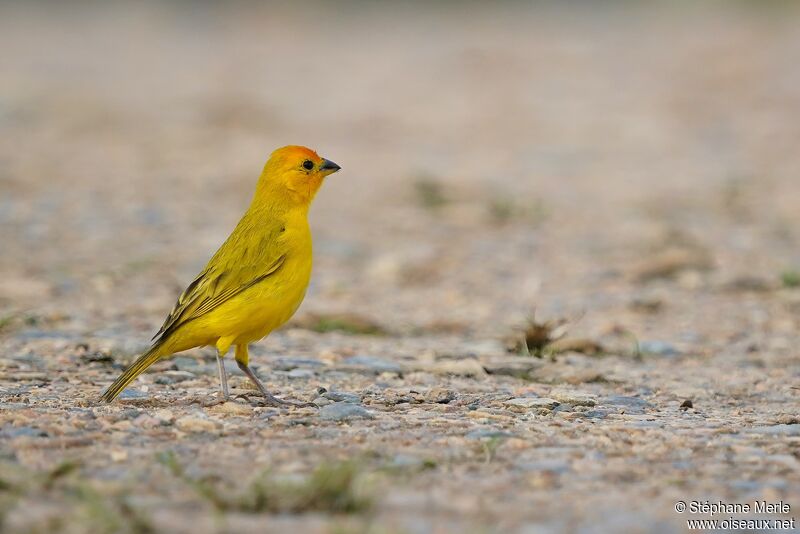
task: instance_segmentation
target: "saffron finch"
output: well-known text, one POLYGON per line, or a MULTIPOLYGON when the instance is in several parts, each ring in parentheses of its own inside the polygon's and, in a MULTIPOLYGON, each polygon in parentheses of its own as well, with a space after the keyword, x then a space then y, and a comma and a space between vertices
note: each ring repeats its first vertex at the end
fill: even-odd
POLYGON ((235 360, 238 366, 254 384, 270 405, 309 405, 281 400, 271 395, 249 366, 248 344, 263 338, 286 322, 295 312, 304 298, 312 270, 312 240, 307 217, 310 206, 325 177, 339 170, 338 165, 317 155, 313 150, 299 146, 286 146, 273 152, 265 165, 250 206, 231 234, 200 273, 183 292, 161 328, 154 337, 152 346, 132 364, 102 394, 102 401, 111 402, 137 377, 156 361, 193 347, 214 346, 217 350, 217 359, 222 399, 228 399, 227 374, 222 360, 231 346, 235 346, 235 360))

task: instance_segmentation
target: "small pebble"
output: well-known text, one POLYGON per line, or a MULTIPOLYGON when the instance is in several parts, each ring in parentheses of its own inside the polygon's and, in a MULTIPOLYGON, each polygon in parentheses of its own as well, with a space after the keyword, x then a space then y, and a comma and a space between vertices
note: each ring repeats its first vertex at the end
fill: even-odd
POLYGON ((149 394, 143 391, 136 389, 130 389, 130 388, 121 392, 117 399, 124 400, 131 400, 148 398, 149 394))
POLYGON ((386 372, 391 373, 401 373, 403 369, 401 366, 393 362, 375 357, 363 355, 359 355, 345 359, 343 362, 345 366, 368 371, 378 374, 386 372))
POLYGON ((217 428, 216 423, 207 419, 191 416, 186 416, 176 420, 176 427, 181 430, 187 432, 214 432, 217 428))
POLYGON ((315 372, 309 369, 305 369, 295 368, 288 372, 287 375, 289 378, 296 379, 309 379, 315 377, 315 372))
POLYGON ((559 401, 550 398, 536 397, 523 397, 519 398, 515 398, 505 401, 504 405, 511 407, 531 409, 537 408, 552 409, 559 405, 559 401))
POLYGON ((596 397, 592 395, 568 391, 557 391, 555 390, 550 392, 551 397, 559 402, 573 405, 574 406, 587 406, 592 407, 597 404, 596 397))
POLYGON ((667 356, 676 356, 681 354, 681 351, 671 344, 666 342, 654 340, 652 341, 643 341, 639 343, 639 352, 644 355, 667 356))
POLYGON ((449 389, 438 387, 436 387, 431 389, 425 394, 424 398, 426 402, 433 403, 446 404, 454 400, 455 400, 456 396, 455 392, 449 389))
POLYGON ((221 404, 211 407, 209 411, 216 414, 244 416, 251 415, 253 411, 252 407, 237 402, 228 401, 221 404))

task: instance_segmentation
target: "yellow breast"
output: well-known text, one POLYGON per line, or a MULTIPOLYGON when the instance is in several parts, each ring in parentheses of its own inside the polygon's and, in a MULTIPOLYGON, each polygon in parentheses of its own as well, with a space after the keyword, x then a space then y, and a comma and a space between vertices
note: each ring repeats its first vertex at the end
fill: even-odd
POLYGON ((276 272, 227 301, 204 316, 184 326, 176 336, 174 351, 201 345, 217 345, 218 339, 225 338, 232 344, 244 344, 259 340, 288 321, 299 307, 305 295, 310 279, 312 267, 312 242, 307 220, 303 217, 288 218, 279 242, 285 257, 284 262, 276 272))

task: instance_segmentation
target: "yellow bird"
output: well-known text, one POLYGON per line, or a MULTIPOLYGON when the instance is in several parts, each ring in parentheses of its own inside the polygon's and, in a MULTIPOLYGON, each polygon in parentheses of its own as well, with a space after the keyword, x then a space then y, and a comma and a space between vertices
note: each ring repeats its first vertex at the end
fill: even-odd
POLYGON ((313 150, 299 146, 286 146, 272 153, 261 174, 250 206, 231 234, 200 273, 183 292, 161 328, 154 337, 151 348, 126 369, 102 394, 102 401, 111 402, 138 376, 158 360, 191 348, 213 345, 216 349, 222 399, 228 399, 227 377, 222 359, 233 344, 237 365, 255 385, 270 405, 309 405, 284 401, 270 394, 249 366, 248 344, 264 337, 287 321, 295 312, 304 298, 312 270, 312 239, 307 217, 310 205, 325 177, 339 170, 338 165, 317 155, 313 150))

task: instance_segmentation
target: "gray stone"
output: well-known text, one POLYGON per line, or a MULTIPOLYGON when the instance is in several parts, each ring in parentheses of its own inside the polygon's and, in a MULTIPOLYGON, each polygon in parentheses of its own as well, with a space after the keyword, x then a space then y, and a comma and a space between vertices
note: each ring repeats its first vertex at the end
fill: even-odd
POLYGON ((627 428, 643 428, 641 429, 650 428, 663 428, 664 425, 662 423, 655 421, 648 421, 642 420, 640 421, 634 421, 627 424, 626 425, 627 428))
POLYGON ((321 407, 319 413, 320 419, 331 421, 349 421, 355 419, 373 419, 374 415, 363 407, 357 404, 353 404, 348 402, 338 402, 321 407))
POLYGON ((77 333, 54 330, 26 329, 15 334, 15 337, 22 340, 71 340, 76 339, 79 337, 77 333))
POLYGON ((304 368, 309 367, 314 368, 323 367, 325 364, 318 360, 301 358, 278 358, 271 363, 271 369, 278 371, 291 371, 298 368, 304 368))
POLYGON ((649 341, 643 341, 639 343, 639 349, 640 353, 645 355, 666 356, 676 356, 682 354, 681 351, 671 344, 667 342, 655 340, 651 340, 649 341))
POLYGON ((201 363, 197 359, 183 356, 177 356, 172 359, 172 361, 176 367, 180 370, 192 371, 195 372, 202 367, 201 363))
POLYGON ((554 391, 556 390, 550 392, 550 396, 554 399, 562 403, 570 404, 574 406, 587 406, 592 407, 597 404, 596 397, 592 395, 567 391, 554 391))
POLYGON ((389 464, 389 467, 399 469, 419 469, 425 467, 425 461, 421 458, 412 455, 400 453, 394 456, 394 457, 389 464))
POLYGON ((445 388, 437 387, 431 389, 425 393, 425 397, 424 398, 426 402, 442 404, 446 404, 452 401, 456 398, 455 392, 445 388))
POLYGON ((155 383, 164 385, 169 384, 173 384, 196 378, 194 373, 186 371, 164 371, 156 376, 154 380, 155 383))
POLYGON ((538 397, 521 397, 507 400, 504 404, 510 407, 533 409, 537 408, 552 409, 560 404, 558 401, 550 398, 538 397))
POLYGON ((321 396, 325 398, 334 402, 345 402, 355 404, 360 404, 361 400, 361 396, 357 394, 353 393, 336 391, 325 391, 321 396))
POLYGON ((583 417, 591 419, 603 419, 607 417, 609 413, 607 410, 599 409, 595 409, 597 410, 592 410, 584 412, 580 414, 583 417))
POLYGON ((118 398, 121 400, 129 400, 149 398, 149 394, 136 389, 131 389, 129 388, 120 393, 118 398))
POLYGON ((23 426, 18 427, 6 426, 0 429, 0 437, 6 438, 29 437, 46 437, 48 434, 44 431, 35 427, 23 426))
POLYGON ((646 411, 644 410, 653 406, 645 400, 638 397, 622 396, 612 396, 614 397, 609 397, 602 400, 601 405, 608 405, 618 407, 626 413, 633 414, 641 414, 646 411))
POLYGON ((545 364, 541 360, 529 357, 521 358, 511 358, 496 360, 490 360, 482 362, 484 369, 488 374, 497 375, 513 376, 519 378, 525 378, 529 377, 531 372, 545 364))
POLYGON ((295 368, 288 372, 287 375, 289 378, 296 379, 309 379, 315 377, 315 372, 309 369, 303 369, 295 368))
POLYGON ((489 339, 484 340, 467 342, 459 346, 462 352, 469 355, 483 356, 486 355, 501 355, 505 353, 505 348, 503 343, 497 340, 489 339))
POLYGON ((440 360, 431 365, 424 365, 423 369, 432 373, 442 375, 463 376, 467 377, 482 378, 487 376, 487 372, 478 360, 470 358, 463 359, 446 359, 440 360))
POLYGON ((401 373, 403 370, 401 366, 393 362, 370 356, 362 355, 347 358, 342 362, 345 366, 354 370, 363 370, 378 374, 386 372, 393 373, 401 373))

